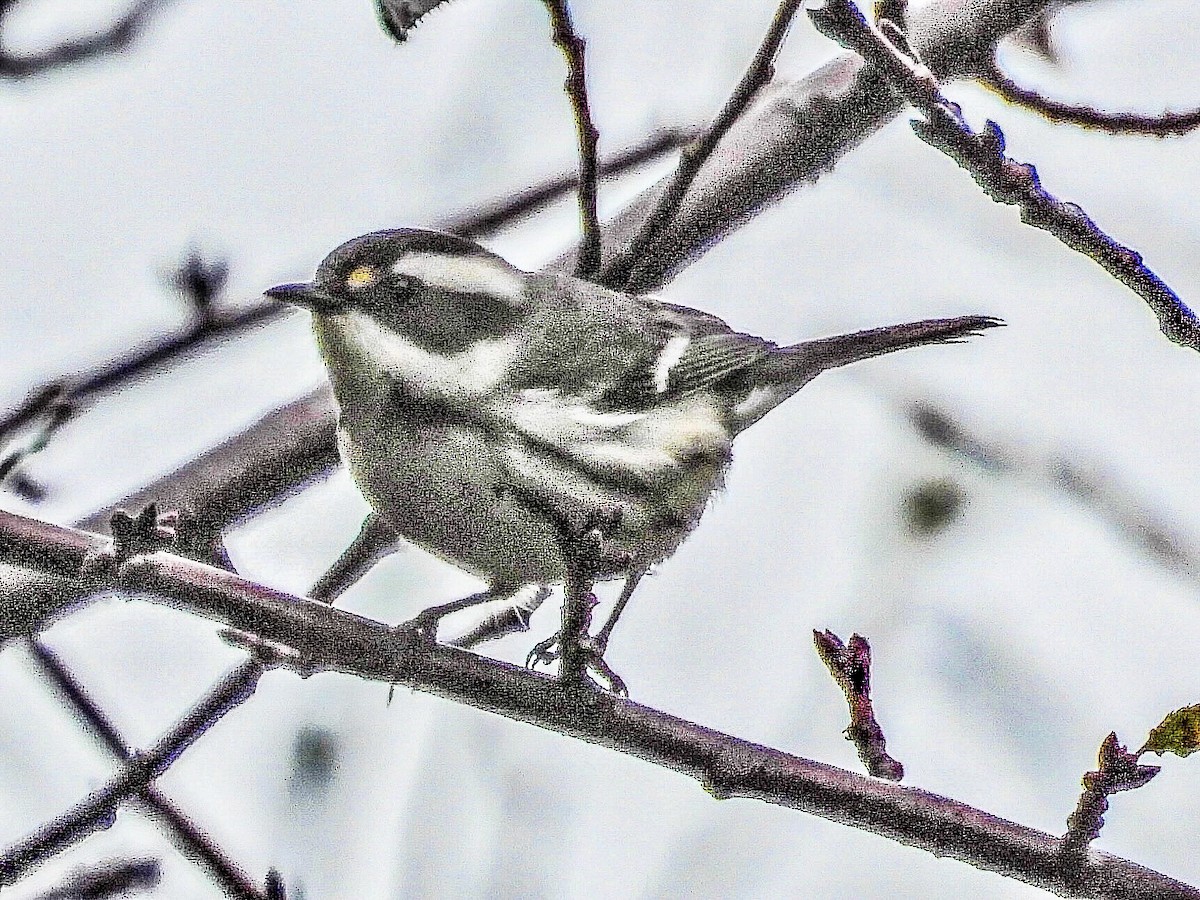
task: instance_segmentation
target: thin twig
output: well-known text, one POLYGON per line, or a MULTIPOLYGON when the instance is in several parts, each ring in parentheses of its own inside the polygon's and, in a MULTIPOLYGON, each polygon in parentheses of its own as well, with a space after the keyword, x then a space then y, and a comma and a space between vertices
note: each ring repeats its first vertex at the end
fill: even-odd
MULTIPOLYGON (((635 756, 700 780, 715 798, 746 797, 795 808, 1061 893, 1105 898, 1200 898, 1200 890, 1117 857, 1092 850, 1076 865, 1061 856, 1062 840, 929 792, 859 775, 735 738, 604 692, 583 691, 558 679, 429 641, 414 641, 402 632, 346 611, 277 591, 215 568, 161 552, 134 558, 115 569, 113 585, 149 593, 167 603, 290 647, 314 669, 336 670, 387 683, 398 683, 635 756)), ((0 511, 0 562, 40 566, 56 575, 77 576, 95 537, 0 511)), ((91 804, 107 808, 111 797, 144 775, 131 773, 91 804)))
POLYGON ((543 0, 550 16, 553 41, 565 57, 568 72, 564 84, 564 89, 570 101, 578 135, 580 165, 579 170, 578 193, 582 233, 574 274, 587 279, 599 270, 601 262, 601 246, 598 213, 598 177, 597 148, 599 136, 591 115, 587 89, 585 65, 585 41, 574 29, 566 0, 543 0))
POLYGON ((814 642, 821 658, 845 695, 852 719, 846 730, 847 739, 854 743, 860 759, 871 775, 893 781, 901 781, 904 773, 903 765, 887 753, 885 736, 874 715, 870 692, 870 646, 866 639, 857 634, 852 635, 849 644, 845 644, 831 631, 814 631, 814 642))
POLYGON ((1019 85, 1001 71, 998 66, 993 65, 990 71, 980 77, 981 82, 1007 101, 1027 108, 1050 120, 1115 134, 1136 134, 1162 137, 1182 135, 1200 127, 1200 108, 1182 112, 1166 111, 1158 115, 1104 112, 1088 106, 1064 103, 1047 97, 1039 92, 1019 85))
POLYGON ((136 795, 167 769, 183 751, 223 716, 249 697, 265 668, 257 659, 243 663, 224 677, 208 698, 208 703, 192 710, 147 751, 135 754, 113 778, 69 811, 42 826, 31 835, 0 853, 0 885, 11 884, 34 866, 98 829, 109 827, 114 821, 117 807, 128 798, 136 795))
POLYGON ((1103 815, 1108 809, 1108 796, 1117 792, 1136 789, 1145 785, 1159 773, 1161 767, 1138 764, 1138 755, 1131 753, 1117 741, 1116 733, 1110 733, 1103 742, 1099 754, 1097 770, 1087 772, 1082 779, 1084 787, 1075 810, 1068 819, 1068 830, 1063 838, 1060 852, 1064 859, 1075 865, 1082 865, 1091 842, 1097 837, 1104 823, 1103 815))
POLYGON ((106 29, 96 31, 78 39, 64 42, 45 50, 29 54, 14 54, 3 46, 3 18, 16 7, 18 0, 0 0, 0 78, 17 79, 44 73, 100 56, 119 53, 129 48, 159 8, 166 5, 166 0, 138 0, 106 29))
POLYGON ((109 859, 96 864, 80 867, 73 871, 56 887, 37 896, 36 900, 105 900, 109 898, 128 897, 137 892, 155 889, 161 881, 162 865, 159 860, 151 858, 136 859, 109 859))
MULTIPOLYGON (((206 263, 189 253, 171 283, 182 286, 199 315, 181 334, 153 340, 93 369, 60 377, 33 389, 25 401, 0 419, 0 441, 41 415, 57 403, 79 402, 97 393, 112 390, 143 375, 247 329, 288 315, 288 307, 274 302, 256 302, 232 313, 212 309, 211 300, 206 280, 198 278, 198 269, 222 271, 218 265, 206 263), (205 286, 197 291, 197 280, 205 286)), ((559 199, 579 184, 578 173, 553 178, 504 199, 481 205, 478 210, 449 219, 441 228, 469 238, 486 235, 559 199)), ((671 128, 656 132, 645 141, 600 162, 601 176, 617 176, 673 150, 695 137, 695 129, 671 128)))
MULTIPOLYGON (((580 183, 579 171, 573 171, 547 180, 500 200, 479 205, 468 212, 448 218, 437 227, 441 230, 471 238, 484 236, 543 208, 576 188, 580 183)), ((671 127, 655 131, 643 141, 627 149, 600 159, 598 172, 601 179, 611 178, 652 161, 694 140, 701 132, 695 127, 671 127)))
POLYGON ((896 91, 926 117, 924 121, 913 120, 912 128, 920 138, 952 158, 969 173, 994 201, 1019 206, 1023 222, 1048 231, 1069 247, 1093 259, 1142 298, 1158 318, 1163 334, 1177 344, 1200 351, 1200 319, 1142 260, 1142 256, 1105 234, 1078 206, 1058 200, 1043 189, 1033 166, 1013 161, 1004 155, 1004 137, 997 123, 989 121, 984 133, 974 133, 955 105, 946 100, 929 69, 903 52, 874 27, 850 0, 818 0, 808 7, 808 14, 819 31, 860 54, 883 74, 896 91))
MULTIPOLYGON (((198 863, 212 875, 227 896, 247 900, 263 900, 264 894, 216 844, 190 821, 156 786, 148 783, 135 794, 154 817, 166 825, 168 834, 183 856, 198 863)), ((130 762, 134 755, 113 724, 52 650, 35 637, 28 640, 28 648, 43 674, 71 705, 80 720, 112 755, 124 762, 130 762)))
POLYGON ((659 195, 657 202, 627 247, 610 260, 598 279, 600 283, 619 289, 627 287, 632 272, 678 210, 694 180, 721 140, 745 110, 758 91, 774 77, 774 61, 790 24, 803 0, 783 0, 749 68, 708 130, 693 144, 684 148, 674 175, 659 195))
MULTIPOLYGON (((209 318, 200 318, 188 325, 181 333, 151 341, 95 368, 54 380, 32 391, 32 397, 46 396, 55 391, 63 401, 79 406, 92 395, 109 390, 142 376, 159 367, 226 339, 229 335, 283 316, 287 311, 283 305, 260 303, 236 312, 213 312, 209 318)), ((0 440, 30 419, 29 400, 0 420, 0 440)))

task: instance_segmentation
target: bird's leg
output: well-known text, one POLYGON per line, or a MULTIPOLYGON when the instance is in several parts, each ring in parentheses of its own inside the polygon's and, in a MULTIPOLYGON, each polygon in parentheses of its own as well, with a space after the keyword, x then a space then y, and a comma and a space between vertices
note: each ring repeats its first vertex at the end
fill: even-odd
MULTIPOLYGON (((628 692, 623 682, 603 659, 603 649, 590 635, 591 612, 597 602, 590 589, 597 575, 607 571, 619 559, 603 546, 605 536, 620 524, 621 510, 598 510, 589 515, 583 529, 576 530, 560 525, 560 541, 567 570, 561 628, 557 634, 535 645, 527 658, 527 666, 560 660, 560 678, 569 681, 586 681, 586 672, 594 672, 607 682, 613 692, 624 694, 628 692)), ((621 558, 620 563, 628 566, 628 558, 621 558)))
POLYGON ((398 626, 397 631, 403 634, 412 635, 428 641, 436 641, 436 633, 439 622, 444 617, 453 613, 497 598, 497 594, 489 589, 458 600, 425 609, 416 616, 398 626))
POLYGON ((640 582, 647 572, 648 568, 641 568, 633 569, 627 577, 621 593, 604 625, 591 639, 598 654, 602 656, 606 651, 611 634, 627 603, 640 582))
POLYGON ((486 641, 496 639, 513 633, 529 631, 529 619, 550 595, 549 585, 536 585, 536 591, 524 599, 518 599, 520 593, 509 598, 509 603, 501 609, 489 616, 464 635, 447 643, 452 646, 468 649, 486 641))
POLYGON ((376 513, 372 512, 366 518, 358 535, 332 566, 318 579, 309 592, 308 597, 319 602, 332 604, 345 590, 355 583, 372 567, 383 558, 396 550, 399 542, 398 536, 394 529, 376 513))

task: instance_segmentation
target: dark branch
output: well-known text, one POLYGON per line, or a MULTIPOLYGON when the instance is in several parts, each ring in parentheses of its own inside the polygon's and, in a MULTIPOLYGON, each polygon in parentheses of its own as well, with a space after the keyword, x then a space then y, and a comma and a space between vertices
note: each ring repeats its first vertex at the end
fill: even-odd
MULTIPOLYGON (((135 794, 151 815, 165 825, 167 833, 182 855, 200 865, 212 875, 227 896, 244 900, 261 900, 265 896, 244 873, 154 785, 147 784, 135 794)), ((74 708, 77 720, 114 756, 124 762, 132 762, 134 755, 113 724, 52 650, 35 638, 28 641, 30 652, 46 678, 74 708)))
POLYGON ((1200 108, 1183 112, 1166 111, 1158 115, 1104 112, 1085 105, 1068 104, 1051 99, 1036 91, 1018 85, 994 65, 988 72, 980 77, 981 82, 1007 101, 1027 108, 1050 120, 1115 134, 1137 134, 1164 137, 1186 134, 1200 126, 1200 108))
POLYGON ((242 702, 252 693, 265 667, 257 660, 249 660, 228 674, 209 697, 208 703, 193 710, 147 751, 133 755, 127 764, 104 785, 69 811, 42 826, 32 834, 0 854, 0 885, 11 884, 31 868, 98 829, 109 827, 114 821, 117 807, 127 799, 138 794, 167 769, 184 750, 225 714, 242 702))
MULTIPOLYGON (((425 640, 344 611, 267 588, 224 571, 160 552, 128 561, 116 569, 114 585, 162 597, 165 602, 289 647, 311 668, 338 671, 421 690, 635 756, 700 780, 715 798, 746 797, 795 808, 1062 893, 1111 898, 1200 898, 1200 891, 1125 860, 1093 851, 1076 866, 1063 861, 1061 840, 928 792, 858 775, 741 740, 606 693, 585 691, 557 679, 425 640)), ((101 539, 0 511, 0 562, 38 566, 60 576, 78 576, 86 551, 101 539)), ((106 808, 162 760, 161 752, 178 740, 176 729, 140 760, 137 773, 127 770, 89 801, 89 809, 106 808)), ((8 872, 31 853, 28 840, 3 858, 8 872)), ((87 820, 77 810, 71 821, 87 820)))
POLYGON ((598 178, 597 147, 599 135, 592 119, 587 90, 585 63, 585 41, 574 29, 566 0, 543 0, 550 16, 553 43, 558 46, 566 61, 568 70, 564 88, 570 102, 578 136, 580 165, 579 169, 578 192, 582 234, 574 273, 583 278, 591 277, 599 268, 601 261, 600 229, 598 215, 598 178))
POLYGON ((197 318, 179 334, 152 341, 98 367, 56 380, 34 390, 30 399, 0 420, 0 440, 38 414, 39 410, 29 408, 33 398, 54 397, 77 408, 91 396, 117 387, 224 339, 229 335, 283 316, 288 310, 280 304, 260 303, 237 312, 210 311, 207 317, 197 318))
MULTIPOLYGON (((552 178, 498 201, 482 204, 469 212, 449 218, 438 227, 442 230, 466 237, 474 238, 490 234, 502 227, 538 211, 573 190, 580 184, 578 171, 552 178)), ((659 158, 696 138, 699 133, 697 128, 673 127, 656 131, 641 143, 599 161, 599 175, 601 179, 611 178, 659 158)))
POLYGON ((616 288, 626 288, 634 268, 638 265, 676 213, 697 175, 719 143, 762 87, 774 77, 774 61, 790 24, 802 0, 783 0, 749 68, 708 130, 693 144, 684 149, 674 175, 659 194, 654 207, 630 242, 604 269, 599 280, 603 284, 616 288))
POLYGON ((154 889, 161 881, 161 864, 158 859, 113 859, 76 869, 60 884, 52 890, 38 895, 37 900, 104 900, 117 897, 128 897, 135 892, 154 889))
POLYGON ((852 719, 846 730, 847 739, 855 744, 859 757, 869 774, 892 781, 901 781, 904 773, 903 765, 887 753, 885 736, 874 715, 870 692, 870 647, 866 639, 854 633, 847 646, 832 631, 821 632, 814 630, 814 641, 820 656, 846 697, 852 719))
POLYGON ((102 56, 123 52, 133 44, 154 14, 166 4, 166 0, 137 0, 126 13, 115 20, 108 28, 71 41, 64 42, 44 51, 28 54, 15 54, 3 45, 3 18, 17 6, 19 0, 0 0, 0 78, 19 79, 43 73, 102 56))
POLYGON ((986 131, 978 135, 969 127, 956 106, 947 101, 927 68, 904 53, 872 26, 850 0, 821 0, 808 8, 810 17, 820 32, 854 50, 880 71, 897 92, 925 116, 925 121, 913 121, 913 131, 923 140, 948 155, 971 174, 993 201, 1019 206, 1023 222, 1044 229, 1071 248, 1092 258, 1117 279, 1137 293, 1158 317, 1163 334, 1180 345, 1200 350, 1200 320, 1156 274, 1145 266, 1140 255, 1109 237, 1077 206, 1054 198, 1042 188, 1033 166, 1015 162, 1004 155, 1004 138, 997 124, 989 121, 986 131))

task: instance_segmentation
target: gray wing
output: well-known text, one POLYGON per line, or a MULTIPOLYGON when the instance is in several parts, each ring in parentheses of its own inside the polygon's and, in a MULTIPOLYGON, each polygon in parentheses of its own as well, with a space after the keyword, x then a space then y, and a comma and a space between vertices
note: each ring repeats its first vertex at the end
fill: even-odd
POLYGON ((517 389, 529 387, 557 389, 567 394, 586 397, 600 409, 640 411, 669 400, 730 383, 761 364, 777 347, 766 340, 735 332, 718 316, 648 297, 614 293, 591 285, 581 292, 572 280, 547 281, 543 287, 557 293, 544 301, 544 313, 529 331, 529 340, 512 371, 510 384, 517 389))

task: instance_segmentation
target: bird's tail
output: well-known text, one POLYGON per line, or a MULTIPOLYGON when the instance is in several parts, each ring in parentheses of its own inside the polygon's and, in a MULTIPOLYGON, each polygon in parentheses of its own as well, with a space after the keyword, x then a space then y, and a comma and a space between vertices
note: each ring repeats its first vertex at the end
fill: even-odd
POLYGON ((810 378, 822 371, 898 350, 933 343, 956 343, 979 334, 985 329, 1004 325, 1001 320, 986 316, 964 316, 954 318, 926 320, 878 328, 804 342, 782 349, 787 356, 798 357, 789 367, 795 372, 794 367, 799 360, 803 369, 811 370, 810 378))
POLYGON ((883 327, 804 342, 779 349, 768 361, 762 375, 763 386, 757 398, 749 398, 739 411, 736 430, 743 429, 797 391, 823 371, 895 351, 927 344, 958 343, 977 335, 986 329, 1004 325, 1001 320, 987 316, 963 316, 952 318, 926 320, 883 327))

